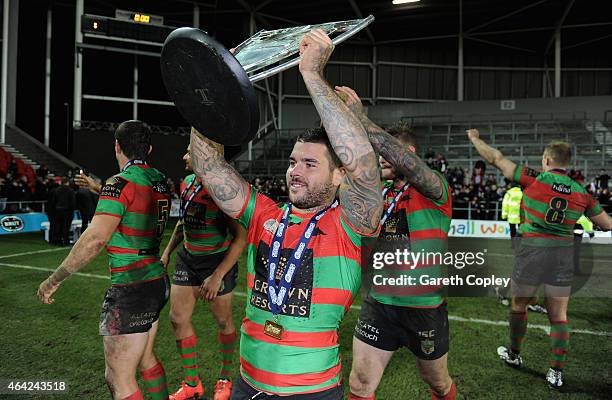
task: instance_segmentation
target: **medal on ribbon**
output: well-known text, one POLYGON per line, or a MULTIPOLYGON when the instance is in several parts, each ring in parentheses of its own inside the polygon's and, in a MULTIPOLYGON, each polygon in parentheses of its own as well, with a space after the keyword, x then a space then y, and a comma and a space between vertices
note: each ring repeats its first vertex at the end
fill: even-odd
MULTIPOLYGON (((382 217, 380 222, 381 226, 385 224, 386 221, 392 213, 393 210, 399 200, 406 190, 409 188, 410 184, 406 183, 402 188, 395 196, 387 209, 384 213, 382 217)), ((390 189, 389 187, 388 187, 383 190, 382 194, 383 198, 384 198, 390 189)))
POLYGON ((180 213, 181 219, 184 219, 188 208, 190 204, 198 193, 200 192, 203 187, 201 183, 196 186, 190 194, 188 199, 186 199, 190 189, 193 187, 196 181, 195 177, 184 190, 181 196, 180 213))
POLYGON ((288 298, 291 285, 301 264, 303 255, 309 244, 315 229, 318 222, 330 208, 334 208, 339 204, 336 200, 332 205, 320 211, 311 218, 296 247, 292 252, 287 262, 284 273, 277 286, 276 281, 277 268, 280 268, 279 262, 281 253, 282 245, 288 226, 289 217, 292 206, 289 202, 277 227, 272 241, 270 247, 268 259, 268 297, 274 319, 265 321, 264 330, 265 334, 278 340, 282 340, 283 327, 278 321, 283 306, 288 298))

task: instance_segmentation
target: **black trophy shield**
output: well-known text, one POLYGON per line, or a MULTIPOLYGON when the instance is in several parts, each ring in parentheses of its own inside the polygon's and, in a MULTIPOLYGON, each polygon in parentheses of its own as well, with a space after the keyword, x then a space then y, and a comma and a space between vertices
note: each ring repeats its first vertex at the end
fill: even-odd
POLYGON ((163 80, 169 95, 183 117, 196 129, 210 139, 225 145, 239 145, 247 142, 255 136, 259 123, 259 110, 255 91, 245 71, 240 64, 226 48, 203 31, 193 28, 180 28, 173 31, 166 39, 161 54, 161 71, 163 80))

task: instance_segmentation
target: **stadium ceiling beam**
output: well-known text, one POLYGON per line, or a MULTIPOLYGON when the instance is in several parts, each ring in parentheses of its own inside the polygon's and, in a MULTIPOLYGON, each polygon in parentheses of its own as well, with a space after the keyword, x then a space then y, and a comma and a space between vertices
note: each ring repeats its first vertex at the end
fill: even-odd
POLYGON ((527 5, 516 10, 498 17, 491 19, 486 22, 471 28, 466 31, 466 33, 470 33, 486 26, 488 26, 494 23, 507 18, 514 15, 539 5, 549 0, 539 0, 539 1, 527 5))
MULTIPOLYGON (((356 3, 355 0, 348 0, 348 1, 352 8, 355 13, 359 19, 363 19, 364 18, 362 13, 360 9, 356 3)), ((375 39, 369 27, 366 27, 365 30, 367 35, 370 40, 370 41, 373 45, 375 43, 375 39)))
POLYGON ((439 35, 420 37, 414 37, 398 39, 386 40, 379 41, 375 42, 375 45, 394 44, 407 42, 420 41, 431 40, 444 39, 457 38, 459 34, 450 34, 446 35, 439 35))
POLYGON ((494 46, 506 48, 521 51, 531 53, 533 54, 538 53, 534 50, 505 44, 493 41, 477 38, 469 36, 471 35, 466 35, 465 38, 470 40, 487 44, 494 46))
MULTIPOLYGON (((553 26, 546 26, 542 27, 520 28, 494 31, 476 32, 470 33, 470 36, 482 36, 503 34, 520 33, 540 31, 546 31, 553 30, 556 28, 553 26)), ((573 29, 595 27, 612 25, 612 22, 601 22, 597 23, 593 23, 575 24, 565 25, 561 26, 561 29, 573 29)))
POLYGON ((520 33, 540 31, 549 31, 555 28, 552 26, 548 26, 544 27, 540 27, 522 28, 502 30, 495 31, 477 32, 470 33, 470 36, 480 36, 497 35, 501 34, 520 33))
POLYGON ((562 50, 570 49, 573 48, 592 43, 598 41, 606 39, 612 37, 612 34, 608 34, 603 36, 591 39, 577 43, 562 47, 562 50))
POLYGON ((260 24, 268 29, 273 29, 272 24, 264 18, 261 17, 261 14, 255 12, 254 7, 249 4, 244 0, 237 0, 238 4, 242 6, 245 12, 249 14, 250 21, 249 24, 250 30, 249 35, 253 35, 256 30, 254 26, 253 20, 257 20, 260 24))
POLYGON ((554 42, 557 35, 560 31, 569 13, 575 2, 575 0, 569 0, 559 20, 556 25, 554 30, 548 42, 544 52, 544 56, 547 55, 551 47, 554 42))

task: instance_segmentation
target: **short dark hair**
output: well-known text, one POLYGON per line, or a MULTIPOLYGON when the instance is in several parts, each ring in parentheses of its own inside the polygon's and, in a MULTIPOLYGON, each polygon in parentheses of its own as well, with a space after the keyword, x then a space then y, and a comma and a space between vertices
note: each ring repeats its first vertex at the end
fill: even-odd
POLYGON ((115 131, 115 138, 119 144, 123 153, 130 159, 146 159, 148 155, 151 142, 151 128, 145 123, 138 120, 129 120, 120 124, 115 131))
POLYGON ((317 143, 324 144, 327 148, 329 154, 330 162, 330 169, 341 167, 342 163, 335 152, 329 140, 327 133, 323 127, 314 128, 308 129, 302 133, 297 137, 296 142, 309 143, 317 143))
POLYGON ((553 162, 559 166, 566 166, 570 164, 572 153, 571 147, 569 143, 561 141, 552 141, 547 145, 545 149, 544 154, 552 159, 553 162))
POLYGON ((418 147, 418 143, 417 138, 411 127, 404 123, 401 123, 390 126, 387 130, 388 133, 402 142, 406 144, 412 145, 416 150, 418 147))

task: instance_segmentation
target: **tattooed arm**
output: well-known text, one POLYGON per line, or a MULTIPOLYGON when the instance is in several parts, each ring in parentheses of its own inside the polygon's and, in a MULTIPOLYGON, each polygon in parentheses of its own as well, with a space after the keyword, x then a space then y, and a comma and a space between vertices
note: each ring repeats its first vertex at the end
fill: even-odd
POLYGON ((191 161, 195 174, 202 179, 202 184, 222 211, 231 217, 236 218, 242 209, 247 199, 249 191, 249 185, 245 179, 230 165, 214 146, 212 141, 205 138, 192 127, 190 146, 191 161))
POLYGON ((53 304, 55 300, 51 297, 60 286, 63 281, 74 273, 77 272, 95 258, 104 247, 121 221, 121 219, 115 216, 97 214, 93 219, 91 223, 72 248, 68 255, 57 269, 44 281, 39 286, 37 294, 40 301, 45 304, 53 304))
POLYGON ((506 178, 512 181, 514 178, 514 174, 517 167, 515 163, 508 159, 498 150, 486 144, 480 137, 478 130, 474 129, 469 129, 466 133, 480 155, 489 163, 499 169, 506 178))
POLYGON ((344 86, 342 87, 336 87, 336 92, 340 94, 347 105, 360 121, 367 133, 370 141, 375 150, 400 173, 422 194, 431 199, 436 200, 442 198, 444 187, 439 176, 430 169, 425 162, 412 151, 409 150, 406 145, 399 140, 388 133, 369 119, 364 110, 360 99, 353 89, 344 86))
POLYGON ((380 174, 376 155, 360 122, 339 97, 323 76, 323 71, 334 47, 328 36, 322 30, 313 30, 304 36, 300 45, 301 58, 299 68, 305 83, 326 130, 332 146, 342 163, 347 175, 340 188, 340 199, 343 215, 355 228, 366 234, 374 233, 378 228, 383 207, 380 191, 380 174))

